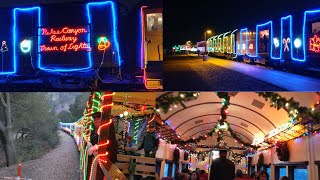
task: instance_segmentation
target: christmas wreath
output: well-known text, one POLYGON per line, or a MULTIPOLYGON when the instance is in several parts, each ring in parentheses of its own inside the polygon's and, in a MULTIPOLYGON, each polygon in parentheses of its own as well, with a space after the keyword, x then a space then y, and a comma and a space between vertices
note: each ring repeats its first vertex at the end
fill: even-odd
POLYGON ((186 150, 184 153, 184 159, 186 162, 189 158, 189 154, 186 150))
POLYGON ((259 167, 263 165, 264 161, 264 155, 261 153, 259 156, 257 166, 259 167))
POLYGON ((173 163, 179 163, 180 157, 180 152, 178 148, 176 148, 173 153, 173 163))
POLYGON ((289 150, 287 142, 284 143, 278 142, 276 144, 276 150, 278 158, 281 161, 288 161, 290 156, 289 150))

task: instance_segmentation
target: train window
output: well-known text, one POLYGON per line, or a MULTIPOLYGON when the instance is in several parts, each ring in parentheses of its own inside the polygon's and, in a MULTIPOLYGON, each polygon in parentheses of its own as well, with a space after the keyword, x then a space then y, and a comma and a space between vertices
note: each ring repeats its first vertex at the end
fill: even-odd
POLYGON ((306 167, 294 167, 293 170, 293 179, 296 180, 304 179, 308 179, 308 171, 306 167))
POLYGON ((147 30, 150 31, 158 31, 163 29, 163 24, 162 13, 154 13, 150 14, 147 14, 147 30))
POLYGON ((286 167, 284 166, 276 166, 275 169, 275 179, 278 179, 283 176, 287 176, 286 167))
POLYGON ((271 170, 270 166, 264 166, 264 171, 266 171, 269 176, 270 178, 271 176, 271 170))
POLYGON ((156 170, 157 174, 160 174, 161 168, 161 162, 162 161, 158 160, 156 162, 156 170))
POLYGON ((178 174, 178 168, 179 164, 178 163, 174 163, 176 164, 173 164, 173 168, 172 171, 173 169, 172 174, 173 179, 174 178, 176 174, 177 172, 178 174))
POLYGON ((320 34, 320 22, 315 22, 317 23, 312 23, 312 33, 315 34, 320 34))
POLYGON ((167 163, 165 164, 164 173, 164 177, 168 177, 169 173, 168 175, 169 169, 169 164, 167 163))

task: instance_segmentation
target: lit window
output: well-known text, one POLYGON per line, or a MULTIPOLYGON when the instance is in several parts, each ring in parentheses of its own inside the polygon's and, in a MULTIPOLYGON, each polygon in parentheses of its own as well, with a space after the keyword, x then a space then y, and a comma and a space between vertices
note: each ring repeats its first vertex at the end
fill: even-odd
POLYGON ((164 173, 164 177, 168 177, 169 168, 169 164, 167 162, 165 165, 164 173))
POLYGON ((280 168, 279 169, 279 175, 280 177, 285 176, 286 176, 286 167, 282 167, 280 168))
POLYGON ((294 168, 294 180, 308 179, 308 172, 306 168, 294 168))
POLYGON ((158 31, 163 29, 163 24, 162 13, 154 13, 150 14, 147 14, 147 30, 150 31, 158 31))

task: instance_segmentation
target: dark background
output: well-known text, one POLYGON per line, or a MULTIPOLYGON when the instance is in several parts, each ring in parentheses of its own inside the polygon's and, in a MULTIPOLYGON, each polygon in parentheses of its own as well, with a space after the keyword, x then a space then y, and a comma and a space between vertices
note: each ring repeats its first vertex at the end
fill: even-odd
MULTIPOLYGON (((187 0, 164 0, 164 47, 171 47, 178 44, 185 44, 189 39, 194 43, 203 39, 204 29, 212 29, 218 34, 232 30, 267 22, 275 19, 279 19, 284 16, 290 15, 297 12, 301 12, 306 10, 319 9, 320 7, 320 0, 218 0, 199 0, 195 1, 187 0)), ((297 20, 302 21, 302 18, 297 20)))

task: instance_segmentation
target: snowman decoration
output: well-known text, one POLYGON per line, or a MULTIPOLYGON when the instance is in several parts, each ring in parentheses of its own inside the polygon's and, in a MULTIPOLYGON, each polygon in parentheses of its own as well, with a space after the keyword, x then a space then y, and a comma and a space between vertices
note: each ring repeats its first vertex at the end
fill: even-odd
POLYGON ((0 52, 3 52, 1 53, 8 51, 8 49, 6 41, 2 41, 2 46, 1 44, 0 52))
POLYGON ((4 52, 7 52, 8 50, 7 44, 6 41, 2 41, 0 50, 2 57, 1 58, 1 62, 2 66, 0 67, 2 67, 2 71, 3 71, 4 61, 4 52))

